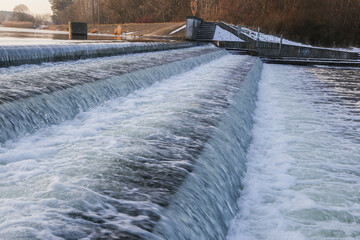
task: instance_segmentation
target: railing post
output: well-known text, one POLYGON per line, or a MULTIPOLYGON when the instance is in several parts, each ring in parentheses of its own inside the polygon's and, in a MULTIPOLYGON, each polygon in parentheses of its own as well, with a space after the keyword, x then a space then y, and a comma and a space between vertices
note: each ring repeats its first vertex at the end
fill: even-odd
POLYGON ((260 27, 258 27, 257 38, 256 44, 256 48, 259 48, 260 34, 260 27))
POLYGON ((281 35, 279 47, 279 56, 281 56, 282 48, 283 39, 283 35, 281 35))
POLYGON ((241 26, 238 26, 237 30, 238 36, 238 49, 240 49, 240 38, 242 30, 241 26))

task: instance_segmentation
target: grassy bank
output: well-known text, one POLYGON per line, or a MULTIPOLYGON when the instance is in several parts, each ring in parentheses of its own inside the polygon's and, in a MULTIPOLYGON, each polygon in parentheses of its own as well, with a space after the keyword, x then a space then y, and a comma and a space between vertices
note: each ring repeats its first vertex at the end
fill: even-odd
POLYGON ((10 21, 8 22, 4 22, 3 21, 2 26, 6 27, 21 28, 32 28, 30 29, 34 28, 34 24, 31 22, 20 22, 14 21, 10 21))

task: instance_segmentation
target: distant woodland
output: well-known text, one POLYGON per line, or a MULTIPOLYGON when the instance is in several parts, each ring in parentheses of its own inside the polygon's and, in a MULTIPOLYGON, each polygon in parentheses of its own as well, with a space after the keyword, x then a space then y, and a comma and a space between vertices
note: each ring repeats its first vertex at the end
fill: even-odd
POLYGON ((187 15, 195 15, 206 20, 222 20, 230 23, 248 26, 260 26, 262 31, 274 34, 281 34, 290 39, 313 44, 332 46, 360 45, 360 0, 50 0, 54 14, 53 19, 56 23, 66 23, 70 20, 75 21, 85 21, 89 23, 109 24, 114 23, 127 23, 184 21, 187 15))
POLYGON ((0 11, 0 24, 4 25, 8 27, 21 27, 30 28, 37 27, 44 24, 49 24, 51 20, 50 18, 50 14, 37 14, 33 15, 31 14, 29 9, 26 5, 22 4, 19 4, 14 7, 13 11, 0 11))

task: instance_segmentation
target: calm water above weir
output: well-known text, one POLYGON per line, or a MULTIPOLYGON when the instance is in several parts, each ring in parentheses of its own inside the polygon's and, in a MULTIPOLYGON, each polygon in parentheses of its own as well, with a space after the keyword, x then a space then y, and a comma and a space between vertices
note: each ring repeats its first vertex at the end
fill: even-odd
POLYGON ((146 37, 138 38, 101 34, 89 34, 87 40, 69 40, 69 32, 60 31, 33 29, 20 28, 2 27, 0 24, 0 46, 7 45, 37 45, 56 44, 88 42, 139 42, 137 41, 146 42, 172 41, 175 39, 167 38, 146 37))
POLYGON ((359 239, 360 235, 360 103, 360 70, 274 65, 263 64, 255 57, 230 55, 225 51, 209 46, 127 55, 122 56, 14 67, 0 69, 0 239, 144 239, 148 240, 217 239, 280 239, 359 239))

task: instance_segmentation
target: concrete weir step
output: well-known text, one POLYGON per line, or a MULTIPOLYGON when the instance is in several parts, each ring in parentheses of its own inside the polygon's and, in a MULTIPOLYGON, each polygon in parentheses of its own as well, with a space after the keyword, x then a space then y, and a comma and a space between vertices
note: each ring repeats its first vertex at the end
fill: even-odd
POLYGON ((232 55, 246 55, 250 53, 245 49, 225 49, 232 55))

